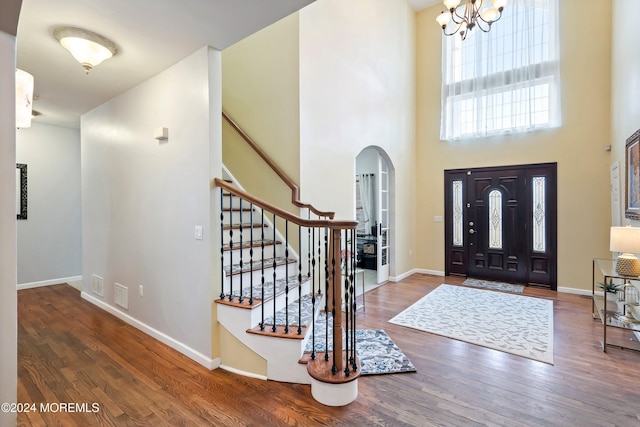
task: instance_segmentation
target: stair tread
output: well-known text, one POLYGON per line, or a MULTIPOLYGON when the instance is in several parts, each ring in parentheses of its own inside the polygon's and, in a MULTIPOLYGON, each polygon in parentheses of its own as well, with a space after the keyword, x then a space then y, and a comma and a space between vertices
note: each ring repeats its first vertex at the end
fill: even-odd
MULTIPOLYGON (((261 228, 263 224, 257 223, 259 224, 244 223, 240 224, 240 223, 237 224, 229 225, 227 224, 223 226, 224 231, 225 230, 234 229, 240 229, 241 224, 243 229, 257 228, 261 228)), ((267 228, 266 225, 265 223, 265 228, 267 228)))
MULTIPOLYGON (((224 271, 227 276, 232 275, 240 274, 241 273, 260 270, 262 267, 262 260, 258 260, 256 261, 243 263, 241 268, 240 264, 234 264, 231 266, 224 266, 224 271)), ((291 264, 299 262, 295 259, 291 258, 287 259, 282 257, 277 257, 275 258, 269 258, 264 260, 265 268, 269 268, 273 267, 273 263, 275 259, 276 266, 284 265, 288 263, 291 264)))
MULTIPOLYGON (((288 306, 289 321, 288 323, 289 331, 284 331, 287 324, 285 317, 287 311, 284 307, 276 313, 275 321, 273 316, 266 318, 264 322, 264 331, 259 325, 246 331, 250 333, 282 338, 303 339, 306 335, 312 320, 313 304, 313 294, 307 294, 300 297, 302 314, 298 319, 298 299, 292 302, 288 306), (276 331, 272 330, 275 323, 276 331)), ((322 295, 315 295, 316 299, 315 304, 316 311, 322 305, 322 295)))
POLYGON ((244 207, 241 209, 238 207, 228 208, 230 207, 226 207, 221 210, 224 212, 241 212, 239 211, 248 212, 254 211, 256 210, 250 207, 244 207))
MULTIPOLYGON (((242 244, 242 249, 253 247, 251 248, 258 248, 262 246, 262 242, 264 241, 265 246, 270 246, 282 244, 282 241, 275 241, 271 239, 266 239, 262 240, 244 241, 242 244)), ((223 247, 225 251, 233 250, 241 248, 240 242, 234 242, 232 247, 227 242, 223 247)))

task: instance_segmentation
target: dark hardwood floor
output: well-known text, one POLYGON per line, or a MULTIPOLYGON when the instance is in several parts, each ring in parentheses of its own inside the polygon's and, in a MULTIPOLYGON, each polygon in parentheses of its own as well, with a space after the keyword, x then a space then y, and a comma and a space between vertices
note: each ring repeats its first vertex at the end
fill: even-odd
POLYGON ((360 377, 358 400, 344 408, 324 407, 311 397, 310 386, 263 381, 240 376, 221 370, 210 371, 80 298, 79 292, 67 284, 18 291, 19 403, 75 403, 82 412, 38 411, 19 413, 18 420, 20 426, 233 426, 237 425, 338 426, 460 426, 481 425, 532 426, 640 426, 640 353, 612 348, 603 354, 600 344, 602 324, 591 319, 591 299, 527 287, 525 294, 554 300, 555 353, 553 366, 387 323, 389 319, 444 282, 458 285, 460 278, 415 275, 398 283, 389 283, 367 293, 366 313, 358 313, 358 328, 383 328, 416 366, 418 373, 360 377), (98 403, 98 412, 92 412, 92 403, 98 403))

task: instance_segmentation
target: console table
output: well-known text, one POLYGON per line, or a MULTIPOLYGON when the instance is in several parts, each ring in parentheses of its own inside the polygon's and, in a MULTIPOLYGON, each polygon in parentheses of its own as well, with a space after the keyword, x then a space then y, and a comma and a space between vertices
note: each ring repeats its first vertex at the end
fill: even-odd
POLYGON ((595 319, 600 319, 603 325, 603 335, 602 348, 605 353, 607 346, 611 346, 628 349, 636 351, 640 351, 640 349, 621 345, 607 343, 607 327, 626 329, 630 331, 640 332, 640 321, 626 317, 617 306, 616 300, 612 301, 605 289, 603 289, 603 296, 596 294, 596 281, 599 277, 603 277, 603 283, 607 283, 609 279, 620 279, 629 284, 631 280, 640 281, 640 277, 622 275, 617 273, 615 269, 615 261, 607 259, 597 259, 593 259, 592 270, 592 317, 595 319))

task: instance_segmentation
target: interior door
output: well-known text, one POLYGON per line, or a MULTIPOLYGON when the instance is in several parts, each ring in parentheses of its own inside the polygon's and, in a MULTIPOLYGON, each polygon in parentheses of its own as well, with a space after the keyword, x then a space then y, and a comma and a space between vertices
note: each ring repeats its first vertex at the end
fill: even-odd
POLYGON ((382 283, 388 280, 389 276, 389 253, 390 255, 389 216, 390 212, 389 205, 389 173, 388 166, 380 154, 378 154, 378 175, 379 179, 378 186, 378 221, 379 219, 377 242, 377 282, 382 283))
POLYGON ((551 164, 527 165, 445 171, 445 273, 499 281, 534 284, 556 289, 556 249, 557 245, 556 228, 556 163, 551 164))

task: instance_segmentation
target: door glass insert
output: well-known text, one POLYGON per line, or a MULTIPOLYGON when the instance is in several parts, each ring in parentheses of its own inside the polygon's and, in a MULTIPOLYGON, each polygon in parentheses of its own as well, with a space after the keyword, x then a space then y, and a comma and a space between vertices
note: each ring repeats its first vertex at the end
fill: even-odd
POLYGON ((533 251, 538 252, 546 252, 546 204, 545 195, 546 177, 542 176, 537 176, 532 178, 533 192, 532 190, 533 206, 532 218, 533 220, 533 247, 533 251))
POLYGON ((489 248, 494 249, 502 249, 503 246, 502 237, 503 220, 502 215, 502 194, 499 190, 495 189, 489 193, 489 248))
POLYGON ((453 207, 452 211, 453 215, 453 246, 463 246, 463 196, 462 198, 463 185, 462 180, 453 180, 452 184, 453 198, 453 207))

